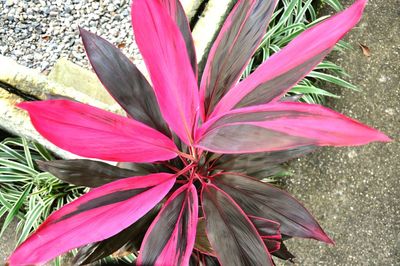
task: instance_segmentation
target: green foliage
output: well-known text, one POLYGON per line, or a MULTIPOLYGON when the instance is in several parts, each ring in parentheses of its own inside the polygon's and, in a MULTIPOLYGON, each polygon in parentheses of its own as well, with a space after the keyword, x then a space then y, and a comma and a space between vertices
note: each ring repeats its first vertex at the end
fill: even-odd
MULTIPOLYGON (((250 62, 244 73, 243 77, 247 77, 250 74, 273 54, 281 49, 303 31, 330 16, 317 17, 315 6, 321 1, 313 0, 281 0, 272 18, 266 34, 255 55, 250 62)), ((309 103, 324 103, 324 97, 332 97, 338 98, 340 97, 324 89, 320 88, 321 83, 325 88, 330 84, 355 90, 357 89, 354 85, 344 80, 348 76, 341 67, 327 60, 325 60, 313 71, 304 79, 297 84, 291 91, 290 94, 304 94, 302 100, 309 103)), ((332 7, 336 12, 344 9, 339 0, 325 0, 321 3, 332 7)), ((347 43, 340 41, 334 50, 341 51, 350 47, 347 43)))
MULTIPOLYGON (((49 151, 39 144, 26 141, 25 139, 19 138, 8 138, 0 143, 0 217, 4 218, 4 222, 0 232, 0 237, 14 219, 18 220, 17 231, 18 238, 17 243, 19 244, 27 238, 50 214, 50 213, 83 194, 86 190, 86 188, 74 186, 64 183, 49 173, 41 172, 37 167, 35 160, 52 160, 53 158, 49 151)), ((56 259, 55 264, 60 266, 60 259, 56 259)))

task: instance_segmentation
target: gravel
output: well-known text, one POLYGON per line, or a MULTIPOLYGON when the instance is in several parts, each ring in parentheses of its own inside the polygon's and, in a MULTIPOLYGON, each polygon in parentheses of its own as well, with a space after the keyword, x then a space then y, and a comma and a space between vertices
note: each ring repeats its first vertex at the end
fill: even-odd
POLYGON ((132 59, 137 59, 139 55, 133 40, 132 28, 130 22, 130 8, 128 0, 103 0, 99 1, 91 0, 54 0, 50 1, 38 0, 30 1, 0 0, 0 45, 0 54, 14 59, 22 65, 42 71, 47 72, 60 57, 65 57, 82 66, 89 66, 79 35, 78 26, 84 28, 105 38, 119 47, 132 59))

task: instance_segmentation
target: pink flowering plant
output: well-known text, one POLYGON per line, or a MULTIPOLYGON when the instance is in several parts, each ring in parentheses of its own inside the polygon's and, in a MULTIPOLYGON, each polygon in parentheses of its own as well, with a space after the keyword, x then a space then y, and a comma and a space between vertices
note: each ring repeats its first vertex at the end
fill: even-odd
POLYGON ((20 103, 19 107, 27 111, 35 128, 46 138, 59 147, 80 156, 123 163, 124 168, 110 165, 103 162, 85 159, 38 162, 39 166, 67 182, 94 188, 89 192, 53 213, 8 259, 8 265, 24 265, 43 264, 72 249, 79 248, 75 264, 86 264, 108 256, 123 247, 137 255, 136 265, 274 265, 272 256, 287 260, 294 257, 285 247, 284 240, 293 237, 310 238, 329 243, 333 243, 314 218, 297 200, 277 187, 260 181, 278 164, 312 151, 318 146, 344 146, 361 145, 376 141, 386 142, 391 140, 382 133, 334 111, 318 105, 300 103, 284 97, 287 92, 313 69, 333 48, 336 44, 360 19, 367 0, 359 0, 346 10, 303 32, 283 49, 272 56, 249 76, 240 82, 241 74, 261 41, 276 4, 277 0, 239 0, 226 20, 209 54, 203 73, 199 77, 194 46, 186 16, 178 0, 134 0, 132 6, 132 22, 136 40, 150 75, 152 86, 131 61, 107 41, 83 29, 80 31, 87 54, 94 70, 104 86, 127 113, 125 117, 74 101, 61 99, 20 103))

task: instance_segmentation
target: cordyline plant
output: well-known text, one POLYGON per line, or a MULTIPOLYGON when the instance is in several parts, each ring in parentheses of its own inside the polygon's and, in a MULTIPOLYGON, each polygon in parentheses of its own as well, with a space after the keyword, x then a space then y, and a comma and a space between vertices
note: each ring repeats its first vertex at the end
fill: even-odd
POLYGON ((387 136, 350 118, 321 106, 300 103, 284 97, 291 87, 304 77, 331 51, 334 46, 360 19, 366 0, 359 0, 346 10, 303 32, 282 50, 272 56, 247 78, 238 82, 245 67, 262 38, 276 4, 275 0, 239 0, 225 22, 211 50, 199 84, 195 52, 189 27, 183 10, 178 0, 134 0, 132 6, 132 22, 136 40, 151 77, 153 87, 126 56, 105 40, 81 28, 81 36, 92 66, 105 87, 128 114, 127 118, 84 104, 63 99, 20 103, 19 107, 29 112, 32 123, 42 135, 59 147, 81 156, 125 163, 125 169, 92 160, 64 160, 39 163, 40 167, 71 183, 95 187, 91 191, 52 214, 7 260, 10 265, 42 264, 69 250, 80 247, 74 263, 84 264, 103 258, 123 247, 137 255, 136 265, 273 265, 272 256, 290 260, 293 256, 286 248, 283 241, 292 237, 310 238, 329 243, 333 243, 310 213, 295 199, 280 189, 260 181, 270 167, 313 150, 317 146, 335 146, 360 145, 375 141, 390 141, 387 136))

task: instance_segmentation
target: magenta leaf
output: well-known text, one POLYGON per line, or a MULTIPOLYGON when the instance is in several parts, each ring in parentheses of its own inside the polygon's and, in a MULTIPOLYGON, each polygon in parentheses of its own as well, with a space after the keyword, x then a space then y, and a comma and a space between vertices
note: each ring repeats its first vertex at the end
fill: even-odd
POLYGON ((203 74, 200 89, 200 95, 203 119, 209 116, 218 102, 239 79, 250 59, 261 41, 273 12, 276 5, 277 0, 239 0, 226 20, 218 36, 211 49, 203 74))
POLYGON ((272 56, 268 60, 258 67, 256 71, 228 92, 225 97, 221 99, 214 111, 213 116, 223 113, 234 108, 256 105, 278 100, 283 97, 286 92, 310 72, 330 51, 339 40, 350 30, 357 24, 361 17, 364 8, 367 0, 359 0, 349 8, 342 12, 310 28, 302 33, 292 41, 283 49, 272 56))
POLYGON ((141 72, 137 68, 118 48, 99 36, 90 32, 80 28, 80 32, 86 52, 92 66, 98 77, 104 86, 114 98, 125 110, 128 114, 136 120, 156 129, 168 135, 169 131, 161 115, 153 89, 141 72))
POLYGON ((135 171, 118 167, 102 162, 83 159, 75 159, 71 160, 57 160, 45 162, 46 161, 36 161, 40 169, 43 171, 49 172, 58 178, 65 182, 79 186, 96 187, 104 185, 111 182, 116 181, 122 178, 145 175, 151 173, 144 169, 141 171, 135 171))
POLYGON ((94 189, 50 215, 42 225, 24 242, 16 249, 7 262, 12 266, 19 265, 42 264, 67 251, 89 243, 99 241, 110 237, 118 233, 132 224, 152 209, 157 203, 161 201, 172 187, 175 181, 172 174, 161 173, 145 176, 128 178, 122 179, 94 189))
POLYGON ((199 106, 197 82, 191 66, 184 39, 178 27, 159 1, 149 0, 134 0, 132 6, 132 22, 135 35, 135 39, 149 71, 160 108, 164 118, 168 124, 179 137, 183 141, 188 145, 193 143, 192 135, 192 131, 195 126, 196 118, 196 114, 199 106))
POLYGON ((170 159, 176 157, 176 153, 177 149, 173 141, 157 131, 137 121, 120 116, 88 105, 66 100, 47 100, 49 101, 25 102, 18 105, 18 107, 28 111, 33 125, 39 133, 57 146, 61 148, 81 156, 112 161, 141 162, 146 162, 170 159))
POLYGON ((197 133, 197 146, 206 150, 221 153, 249 153, 284 150, 307 146, 350 146, 361 145, 376 141, 386 142, 391 140, 386 135, 332 110, 318 105, 288 102, 282 102, 251 107, 234 110, 206 122, 197 133))
POLYGON ((80 248, 78 252, 75 256, 73 261, 73 265, 84 265, 95 262, 108 256, 122 249, 131 252, 136 252, 139 250, 140 244, 143 239, 146 232, 152 221, 156 216, 160 208, 160 204, 159 204, 137 221, 130 226, 123 230, 119 233, 111 237, 101 241, 94 243, 92 243, 80 248))
POLYGON ((247 215, 255 216, 274 221, 280 224, 280 232, 286 235, 307 238, 311 238, 329 243, 333 243, 310 213, 295 199, 285 192, 271 185, 256 180, 241 176, 225 174, 227 175, 216 176, 212 183, 228 194, 243 210, 247 215))
POLYGON ((211 184, 207 184, 203 186, 202 195, 202 204, 206 222, 206 229, 209 240, 216 254, 218 259, 222 265, 274 265, 263 242, 255 227, 240 207, 234 202, 232 198, 219 188, 211 184))
POLYGON ((196 76, 197 74, 197 63, 195 49, 191 32, 190 26, 184 10, 179 0, 159 0, 166 9, 179 28, 183 37, 184 38, 191 65, 196 76))
POLYGON ((177 191, 175 191, 165 204, 158 215, 154 220, 147 232, 142 243, 137 261, 137 265, 187 265, 188 263, 194 246, 198 216, 198 206, 197 191, 193 184, 181 186, 177 191))

